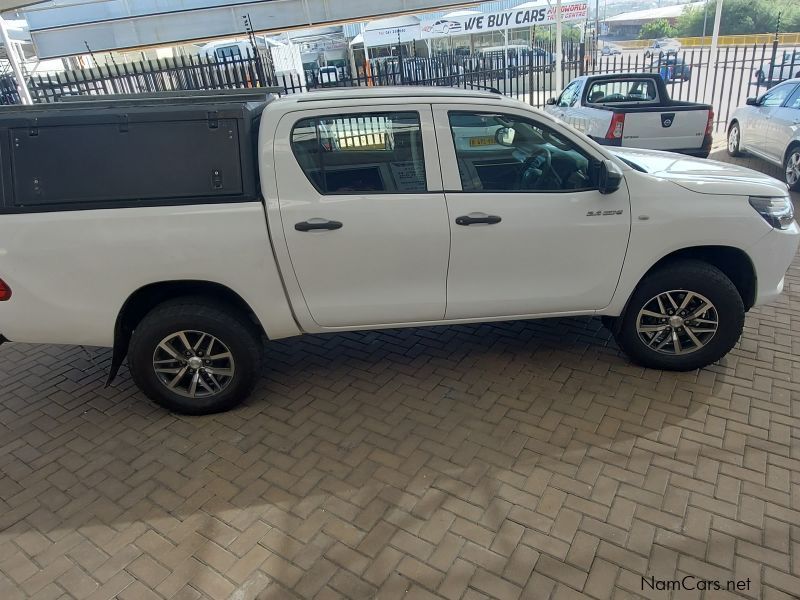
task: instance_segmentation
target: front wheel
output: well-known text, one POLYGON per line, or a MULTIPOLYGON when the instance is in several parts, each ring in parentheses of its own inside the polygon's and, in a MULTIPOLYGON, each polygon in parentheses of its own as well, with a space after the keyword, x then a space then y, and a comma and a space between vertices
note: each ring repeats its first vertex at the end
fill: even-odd
POLYGON ((145 316, 133 332, 129 348, 128 361, 133 380, 150 399, 165 408, 176 413, 197 415, 219 412, 232 408, 246 399, 256 383, 261 362, 261 340, 252 323, 238 312, 225 306, 206 302, 201 299, 186 298, 173 301, 158 306, 145 316))
POLYGON ((784 162, 785 180, 791 191, 800 191, 800 146, 795 146, 788 151, 784 162))
POLYGON ((700 261, 688 260, 670 264, 648 275, 635 291, 624 314, 612 330, 619 345, 632 360, 645 367, 678 371, 686 371, 704 367, 717 361, 729 352, 739 340, 743 329, 745 311, 741 296, 729 278, 714 266, 700 261))
POLYGON ((740 128, 738 123, 734 122, 731 126, 728 133, 728 139, 727 150, 729 155, 733 157, 741 156, 740 144, 741 140, 740 128))

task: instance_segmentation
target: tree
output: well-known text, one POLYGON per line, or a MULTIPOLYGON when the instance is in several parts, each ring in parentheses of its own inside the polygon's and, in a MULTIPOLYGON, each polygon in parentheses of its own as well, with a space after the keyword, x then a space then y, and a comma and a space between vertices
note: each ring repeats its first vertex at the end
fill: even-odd
MULTIPOLYGON (((720 27, 720 35, 731 35, 761 33, 773 33, 778 25, 778 14, 780 13, 781 32, 791 32, 800 30, 800 6, 793 2, 783 2, 772 0, 724 0, 723 4, 720 27)), ((702 37, 705 8, 701 6, 688 9, 679 17, 676 26, 677 34, 683 37, 702 37)), ((717 0, 709 0, 707 10, 706 35, 710 36, 712 32, 717 0)))
POLYGON ((667 37, 671 37, 675 35, 675 30, 666 19, 660 19, 650 22, 649 22, 642 26, 639 35, 639 39, 654 39, 667 37))

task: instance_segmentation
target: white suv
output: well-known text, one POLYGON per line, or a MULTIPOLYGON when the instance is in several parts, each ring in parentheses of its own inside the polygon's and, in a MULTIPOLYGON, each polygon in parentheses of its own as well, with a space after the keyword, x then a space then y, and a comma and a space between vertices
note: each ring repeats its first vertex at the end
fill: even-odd
POLYGON ((800 192, 800 77, 779 84, 757 98, 752 97, 747 99, 746 105, 736 109, 731 118, 728 128, 728 153, 734 157, 747 152, 783 168, 785 180, 791 190, 800 192))

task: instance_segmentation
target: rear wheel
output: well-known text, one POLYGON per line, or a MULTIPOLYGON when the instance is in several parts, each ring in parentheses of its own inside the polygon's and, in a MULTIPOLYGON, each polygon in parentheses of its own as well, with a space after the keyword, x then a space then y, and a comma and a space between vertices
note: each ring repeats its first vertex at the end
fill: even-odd
POLYGON ((796 145, 788 149, 784 163, 785 180, 791 191, 800 191, 800 145, 796 145))
POLYGON ((741 131, 738 122, 733 122, 728 133, 728 137, 727 150, 729 155, 733 157, 741 156, 740 144, 741 140, 741 131))
POLYGON ((131 338, 128 363, 135 383, 150 399, 167 409, 182 414, 206 414, 228 410, 245 400, 255 385, 261 360, 261 340, 252 323, 244 316, 226 306, 213 304, 197 299, 184 299, 166 303, 153 309, 136 328, 131 338))
POLYGON ((700 261, 688 260, 670 264, 647 276, 634 293, 624 314, 612 330, 619 345, 634 361, 646 367, 679 371, 693 370, 716 362, 734 347, 742 333, 745 313, 743 302, 734 284, 718 268, 700 261))

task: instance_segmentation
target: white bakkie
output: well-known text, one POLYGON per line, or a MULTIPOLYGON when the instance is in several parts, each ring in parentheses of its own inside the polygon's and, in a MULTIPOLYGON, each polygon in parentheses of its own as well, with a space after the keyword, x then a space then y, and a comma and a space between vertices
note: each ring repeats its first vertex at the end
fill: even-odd
POLYGON ((647 367, 676 370, 699 369, 723 357, 739 341, 747 309, 774 300, 783 290, 785 273, 797 252, 800 233, 785 184, 742 167, 657 151, 603 147, 541 111, 495 94, 447 89, 375 88, 330 90, 270 100, 261 114, 259 141, 260 196, 254 201, 124 205, 117 208, 78 207, 73 210, 13 210, 0 215, 0 334, 15 342, 114 346, 116 361, 127 355, 133 378, 150 398, 176 412, 203 413, 227 409, 247 398, 259 376, 262 342, 303 334, 577 315, 601 315, 622 349, 636 362, 647 367))
POLYGON ((711 105, 671 99, 663 78, 657 73, 626 73, 582 76, 571 81, 559 96, 547 101, 546 112, 567 123, 602 145, 672 151, 705 158, 711 150, 714 115, 711 105))

